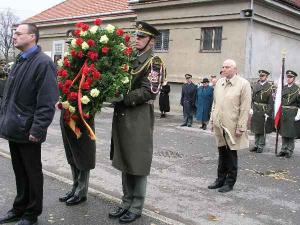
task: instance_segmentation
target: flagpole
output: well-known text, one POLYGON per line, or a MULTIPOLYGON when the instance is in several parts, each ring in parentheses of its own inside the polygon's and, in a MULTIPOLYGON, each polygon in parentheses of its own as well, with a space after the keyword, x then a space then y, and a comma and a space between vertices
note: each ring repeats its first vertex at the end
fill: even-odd
MULTIPOLYGON (((284 49, 282 52, 282 67, 281 82, 281 88, 283 88, 284 84, 284 80, 285 68, 285 64, 286 52, 284 49)), ((279 128, 280 118, 278 124, 278 125, 276 129, 276 136, 275 151, 275 155, 277 155, 278 149, 278 143, 279 135, 279 131, 278 126, 279 128)), ((282 104, 282 93, 281 96, 281 101, 280 101, 282 104)))

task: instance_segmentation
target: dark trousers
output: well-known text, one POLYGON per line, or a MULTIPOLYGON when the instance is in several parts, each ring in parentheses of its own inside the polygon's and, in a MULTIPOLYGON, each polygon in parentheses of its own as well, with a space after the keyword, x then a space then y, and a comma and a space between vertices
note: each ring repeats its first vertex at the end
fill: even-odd
POLYGON ((230 185, 230 186, 234 186, 235 183, 237 178, 238 166, 238 159, 237 152, 236 150, 232 150, 227 146, 222 146, 218 148, 219 153, 218 168, 218 175, 217 182, 230 185))
POLYGON ((73 196, 74 195, 75 195, 81 198, 83 197, 87 197, 89 181, 89 178, 90 170, 85 170, 87 171, 81 170, 80 170, 73 165, 69 165, 71 166, 72 175, 73 179, 73 184, 71 192, 73 196))
POLYGON ((23 217, 29 219, 35 219, 42 213, 43 197, 43 178, 41 158, 41 143, 18 143, 9 141, 9 145, 10 149, 12 164, 15 175, 17 194, 13 204, 13 211, 18 214, 23 214, 23 217))

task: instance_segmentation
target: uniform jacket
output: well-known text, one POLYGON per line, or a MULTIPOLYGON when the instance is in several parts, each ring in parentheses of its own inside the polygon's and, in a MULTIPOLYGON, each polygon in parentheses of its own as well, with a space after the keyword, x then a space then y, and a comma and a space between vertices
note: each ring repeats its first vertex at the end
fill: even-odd
POLYGON ((299 129, 299 123, 295 123, 294 119, 297 113, 297 111, 300 106, 300 93, 299 95, 300 90, 298 86, 294 83, 290 88, 286 85, 285 85, 282 90, 282 114, 280 120, 280 125, 279 130, 280 134, 284 137, 288 137, 290 138, 297 137, 297 129, 299 129))
POLYGON ((214 90, 214 103, 212 115, 215 135, 218 147, 223 146, 227 143, 231 150, 237 150, 244 149, 249 147, 249 141, 247 133, 247 123, 249 115, 251 104, 251 90, 250 83, 245 79, 237 75, 236 74, 227 84, 225 78, 219 79, 214 90), (236 137, 235 134, 237 128, 244 131, 241 137, 236 137))
POLYGON ((274 107, 273 92, 274 88, 273 85, 268 82, 266 82, 262 85, 258 81, 253 87, 252 100, 252 104, 253 114, 251 118, 251 131, 256 134, 261 134, 270 133, 274 131, 274 117, 273 112, 274 107), (267 120, 265 120, 265 114, 268 115, 267 120))
POLYGON ((58 100, 58 90, 56 78, 56 67, 50 57, 43 53, 39 47, 25 59, 23 59, 15 63, 9 75, 4 91, 1 105, 0 120, 0 136, 8 140, 23 143, 29 143, 29 134, 30 134, 37 138, 42 142, 45 141, 48 127, 52 121, 55 111, 55 104, 58 100))
POLYGON ((204 121, 209 121, 210 117, 211 109, 213 100, 213 96, 214 88, 210 86, 201 86, 197 89, 196 104, 195 103, 196 107, 197 108, 196 115, 197 120, 204 121))
POLYGON ((159 73, 162 62, 160 58, 156 56, 153 58, 152 49, 137 58, 134 62, 133 76, 131 89, 128 94, 124 96, 124 100, 115 104, 113 119, 112 130, 111 153, 112 165, 117 169, 128 174, 145 176, 149 174, 152 162, 153 148, 154 110, 151 100, 155 100, 156 94, 151 92, 151 84, 148 78, 151 69, 150 64, 151 60, 153 63, 153 69, 159 73))
POLYGON ((197 91, 197 86, 193 83, 187 84, 189 83, 185 83, 182 87, 182 91, 180 103, 183 107, 183 110, 184 114, 189 115, 193 115, 194 111, 195 113, 196 108, 195 104, 197 91))

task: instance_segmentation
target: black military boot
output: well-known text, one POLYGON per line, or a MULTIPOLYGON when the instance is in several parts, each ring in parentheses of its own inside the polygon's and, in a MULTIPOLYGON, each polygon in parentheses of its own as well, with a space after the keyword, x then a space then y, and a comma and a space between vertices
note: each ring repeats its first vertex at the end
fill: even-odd
POLYGON ((252 148, 248 151, 253 152, 257 152, 257 148, 258 149, 256 146, 252 148))

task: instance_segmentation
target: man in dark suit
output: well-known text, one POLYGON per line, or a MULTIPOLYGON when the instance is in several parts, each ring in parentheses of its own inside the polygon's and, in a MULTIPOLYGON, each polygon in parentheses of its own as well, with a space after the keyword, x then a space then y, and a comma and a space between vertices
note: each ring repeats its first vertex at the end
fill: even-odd
POLYGON ((153 103, 164 79, 165 73, 164 67, 162 61, 159 57, 154 55, 152 50, 155 38, 160 33, 154 27, 147 23, 141 21, 137 22, 136 41, 137 57, 133 64, 131 88, 127 95, 125 95, 123 100, 115 104, 112 128, 111 157, 113 166, 122 172, 122 178, 123 194, 121 206, 109 213, 109 218, 119 218, 119 223, 130 223, 140 217, 142 212, 146 193, 147 177, 149 175, 152 161, 153 149, 154 108, 153 103))
POLYGON ((192 81, 192 75, 188 74, 185 74, 186 82, 182 87, 181 101, 180 102, 181 106, 183 106, 183 111, 184 121, 182 125, 180 126, 186 126, 191 127, 193 122, 193 115, 195 112, 196 108, 195 104, 197 91, 197 87, 192 81))
POLYGON ((17 28, 13 36, 14 46, 21 51, 9 75, 4 91, 1 105, 0 120, 0 135, 9 141, 9 145, 12 163, 16 180, 17 195, 14 201, 12 208, 4 217, 0 218, 0 224, 21 220, 15 225, 32 225, 37 223, 38 216, 42 213, 43 191, 43 178, 41 158, 41 143, 45 141, 48 127, 52 121, 55 111, 55 105, 58 100, 58 91, 56 77, 56 67, 50 57, 43 53, 37 44, 39 37, 39 32, 37 27, 32 24, 20 24, 17 28))

